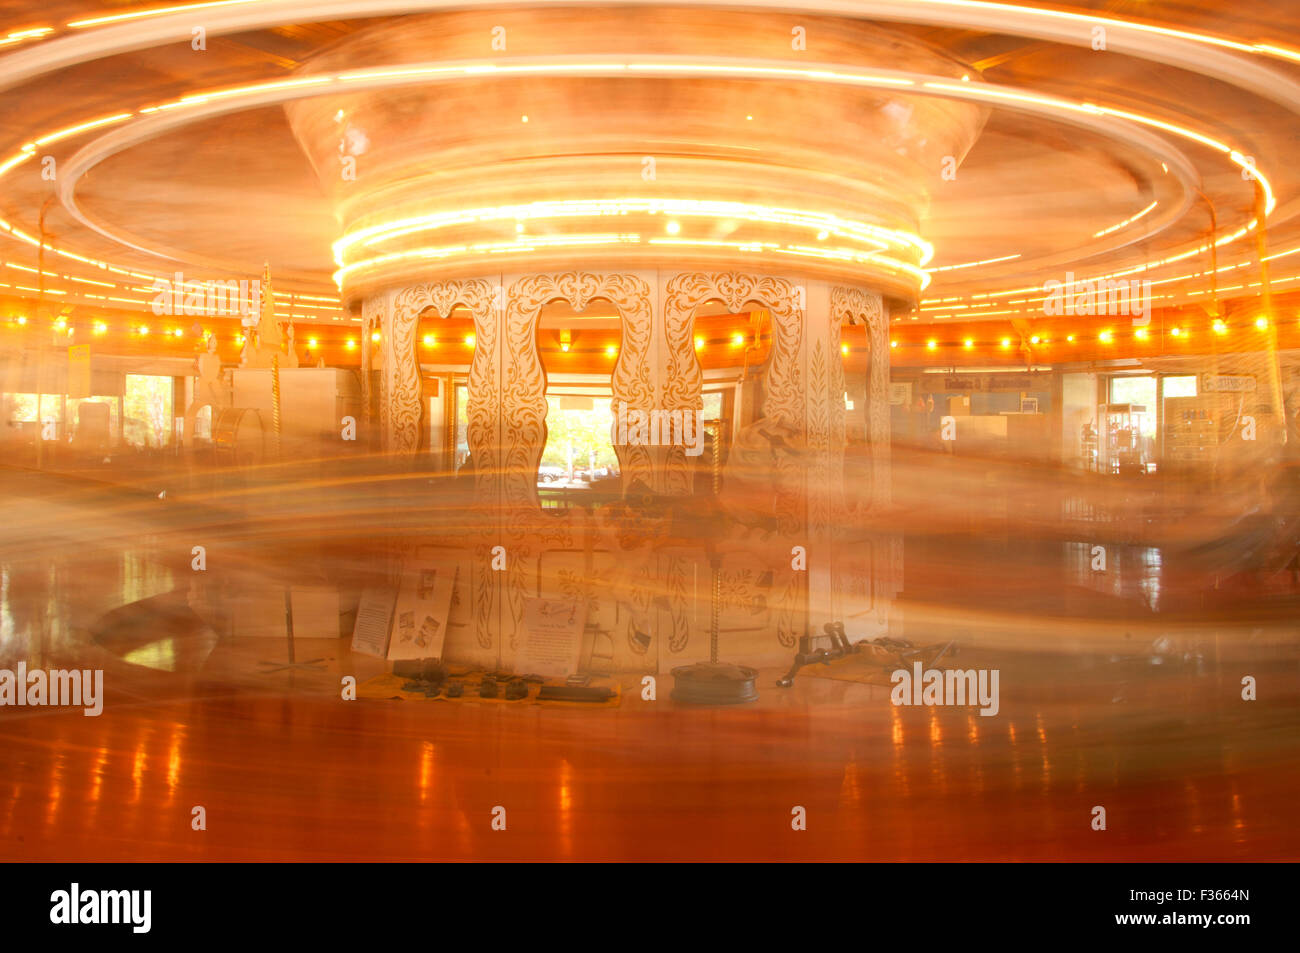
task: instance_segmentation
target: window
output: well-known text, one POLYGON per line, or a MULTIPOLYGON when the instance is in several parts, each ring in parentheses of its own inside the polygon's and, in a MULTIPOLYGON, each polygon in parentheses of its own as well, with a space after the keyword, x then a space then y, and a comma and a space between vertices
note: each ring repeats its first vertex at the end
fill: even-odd
POLYGON ((1157 388, 1155 376, 1135 376, 1133 377, 1113 377, 1110 383, 1110 403, 1115 404, 1131 404, 1145 406, 1145 412, 1140 418, 1140 432, 1143 437, 1154 437, 1157 425, 1156 416, 1157 388))
POLYGON ((1194 374, 1186 376, 1167 376, 1163 378, 1164 398, 1178 397, 1197 397, 1197 378, 1194 374))
POLYGON ((551 488, 587 488, 602 481, 619 477, 619 464, 612 443, 613 416, 610 398, 573 395, 548 395, 547 442, 539 465, 538 485, 551 488))
POLYGON ((702 417, 705 422, 722 421, 724 413, 724 392, 718 391, 702 394, 703 405, 702 410, 702 417))
POLYGON ((36 394, 16 393, 5 395, 8 411, 8 420, 12 423, 36 423, 39 417, 61 421, 63 417, 64 396, 59 394, 46 394, 40 397, 36 394))
POLYGON ((173 391, 173 378, 169 376, 135 375, 127 374, 125 380, 125 417, 123 431, 124 440, 132 446, 143 448, 158 448, 170 444, 172 439, 173 391))

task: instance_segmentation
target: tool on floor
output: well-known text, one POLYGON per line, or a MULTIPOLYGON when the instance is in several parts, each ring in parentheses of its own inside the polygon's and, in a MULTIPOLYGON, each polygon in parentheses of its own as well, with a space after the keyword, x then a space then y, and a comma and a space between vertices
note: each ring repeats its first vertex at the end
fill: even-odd
POLYGON ((393 662, 393 676, 434 683, 440 683, 446 680, 448 673, 446 669, 437 658, 397 660, 393 662))
POLYGON ((854 654, 857 649, 848 639, 843 622, 836 621, 825 623, 823 628, 825 637, 830 639, 832 648, 814 649, 812 645, 813 636, 807 635, 801 636, 798 650, 791 669, 785 676, 777 681, 777 686, 785 688, 792 687, 794 679, 800 669, 805 665, 828 662, 854 654))

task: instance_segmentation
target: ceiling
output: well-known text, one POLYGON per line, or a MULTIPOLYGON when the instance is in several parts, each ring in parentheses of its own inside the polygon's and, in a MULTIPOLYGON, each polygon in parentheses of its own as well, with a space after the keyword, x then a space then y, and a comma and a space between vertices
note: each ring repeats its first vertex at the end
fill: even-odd
MULTIPOLYGON (((882 196, 910 190, 881 221, 911 217, 916 234, 934 247, 927 286, 915 299, 896 289, 899 320, 960 321, 1041 315, 1045 281, 1113 275, 1151 279, 1157 305, 1207 304, 1211 298, 1257 294, 1260 280, 1256 185, 1242 171, 1252 163, 1265 177, 1275 202, 1265 221, 1271 280, 1280 293, 1300 282, 1300 173, 1294 162, 1300 92, 1300 12, 1294 3, 1108 3, 1041 5, 840 2, 766 4, 752 0, 772 30, 783 36, 789 24, 810 24, 807 48, 784 55, 806 69, 900 69, 875 47, 840 40, 876 31, 971 68, 971 81, 895 100, 906 111, 921 102, 981 110, 970 142, 953 134, 953 163, 925 135, 934 127, 911 122, 908 161, 925 166, 878 190, 882 196), (1106 27, 1107 50, 1094 50, 1092 29, 1106 27), (1125 31, 1123 21, 1183 32, 1125 31), (1222 243, 1210 258, 1211 224, 1222 243)), ((3 172, 0 194, 0 292, 120 308, 149 308, 149 276, 256 277, 269 261, 281 315, 313 324, 352 320, 352 310, 335 283, 332 244, 346 232, 349 214, 322 170, 318 145, 288 114, 325 108, 326 97, 260 102, 188 121, 166 128, 139 111, 195 93, 317 76, 324 67, 364 68, 392 62, 393 50, 372 38, 427 27, 436 3, 256 0, 86 25, 83 20, 148 11, 148 4, 57 1, 40 5, 0 2, 0 164, 23 155, 23 145, 87 121, 130 115, 35 147, 3 172), (141 120, 156 122, 138 141, 125 135, 141 120), (201 50, 192 48, 192 25, 206 26, 201 50)), ((876 105, 858 115, 838 104, 832 129, 818 106, 851 102, 841 86, 810 76, 745 76, 736 95, 759 113, 749 140, 757 157, 787 159, 796 145, 865 191, 889 169, 876 105), (780 103, 780 119, 766 124, 761 109, 780 103), (801 101, 811 120, 794 124, 801 101)), ((629 3, 547 12, 549 29, 589 30, 599 11, 617 5, 628 28, 622 44, 587 47, 591 55, 666 54, 667 29, 635 27, 675 19, 659 5, 629 3)), ((508 82, 475 76, 475 98, 514 113, 544 112, 559 81, 540 78, 508 82)), ((715 17, 720 25, 714 60, 692 47, 698 65, 756 55, 743 34, 724 28, 734 3, 683 4, 678 19, 715 17)), ((415 103, 419 112, 468 92, 450 83, 368 93, 373 104, 415 103)), ((689 73, 689 83, 662 79, 665 98, 692 89, 691 109, 703 110, 723 86, 689 73)), ((510 6, 464 3, 454 17, 524 18, 510 6)), ((464 53, 431 40, 402 62, 453 58, 464 53)), ((592 108, 626 81, 588 75, 592 108)), ((420 166, 436 173, 442 155, 422 139, 420 166)), ((519 46, 493 53, 485 36, 483 58, 537 53, 519 46)), ((777 188, 764 178, 755 201, 778 202, 777 188)), ((647 110, 661 135, 673 113, 647 110)), ((469 105, 463 122, 482 122, 469 105)))

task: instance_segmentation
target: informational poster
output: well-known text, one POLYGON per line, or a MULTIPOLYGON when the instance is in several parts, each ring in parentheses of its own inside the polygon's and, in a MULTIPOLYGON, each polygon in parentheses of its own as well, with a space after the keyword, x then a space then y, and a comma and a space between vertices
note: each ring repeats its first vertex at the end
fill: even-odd
POLYGON ((523 633, 514 671, 520 674, 533 674, 551 677, 564 676, 576 673, 579 663, 586 611, 585 605, 580 601, 537 598, 524 599, 523 633))
POLYGON ((388 646, 396 592, 386 588, 365 588, 361 595, 351 645, 351 651, 380 658, 385 657, 388 646))
POLYGON ((441 658, 446 637, 453 590, 457 575, 456 562, 443 552, 430 548, 422 548, 404 563, 387 656, 390 660, 441 658))

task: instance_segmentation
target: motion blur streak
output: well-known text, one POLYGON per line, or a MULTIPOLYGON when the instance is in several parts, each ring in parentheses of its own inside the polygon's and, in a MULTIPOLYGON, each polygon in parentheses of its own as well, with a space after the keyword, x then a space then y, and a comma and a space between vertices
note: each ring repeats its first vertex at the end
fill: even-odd
MULTIPOLYGON (((210 557, 204 587, 237 587, 244 577, 271 574, 288 586, 308 583, 292 569, 316 551, 344 575, 370 573, 372 554, 416 526, 434 534, 465 519, 465 489, 444 478, 396 474, 382 456, 354 460, 332 479, 299 479, 293 466, 257 468, 236 496, 172 487, 169 494, 5 469, 11 517, 4 528, 3 655, 51 665, 104 665, 111 718, 48 709, 0 712, 0 773, 18 787, 6 808, 7 857, 108 859, 441 858, 610 859, 727 858, 1032 859, 1281 858, 1300 850, 1287 810, 1297 794, 1294 594, 1266 572, 1278 540, 1235 518, 1224 497, 1189 489, 1152 496, 1021 464, 991 471, 919 449, 895 455, 896 528, 906 534, 909 629, 962 640, 966 667, 993 660, 1002 671, 1004 727, 985 730, 966 709, 889 709, 880 686, 803 679, 785 696, 768 690, 752 709, 704 711, 639 702, 631 680, 622 710, 592 712, 337 702, 338 673, 367 674, 366 660, 340 652, 337 640, 299 640, 299 656, 330 655, 329 671, 260 675, 254 663, 271 652, 265 639, 220 639, 188 609, 190 542, 202 539, 210 557), (1105 508, 1112 569, 1098 583, 1068 515, 1105 508), (1078 811, 1122 797, 1135 820, 1103 841, 1078 822, 1078 811), (509 791, 512 839, 494 838, 486 823, 457 824, 458 813, 499 802, 509 791), (804 804, 812 817, 806 838, 759 837, 793 805, 804 804), (195 840, 176 809, 194 803, 223 818, 219 834, 195 840), (1276 687, 1249 718, 1236 694, 1242 671, 1276 687)), ((718 517, 706 510, 683 514, 664 545, 706 546, 718 517)))

